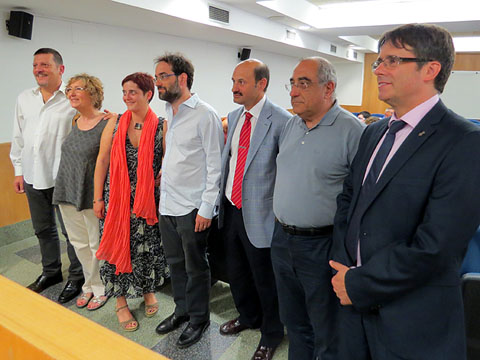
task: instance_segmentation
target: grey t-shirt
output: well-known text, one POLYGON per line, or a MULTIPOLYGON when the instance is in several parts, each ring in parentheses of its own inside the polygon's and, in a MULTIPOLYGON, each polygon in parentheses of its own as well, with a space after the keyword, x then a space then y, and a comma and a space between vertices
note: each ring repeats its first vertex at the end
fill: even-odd
POLYGON ((108 121, 102 119, 94 128, 85 131, 79 130, 76 123, 62 145, 61 150, 61 158, 53 196, 53 204, 66 203, 75 206, 78 211, 93 208, 94 174, 95 167, 100 145, 100 141, 103 130, 108 121))
POLYGON ((280 138, 277 160, 277 171, 273 201, 274 213, 281 223, 306 228, 319 227, 332 225, 336 209, 336 197, 342 190, 343 183, 357 150, 358 145, 364 126, 352 114, 341 108, 335 103, 318 124, 309 130, 303 121, 298 115, 291 118, 285 127, 280 138))

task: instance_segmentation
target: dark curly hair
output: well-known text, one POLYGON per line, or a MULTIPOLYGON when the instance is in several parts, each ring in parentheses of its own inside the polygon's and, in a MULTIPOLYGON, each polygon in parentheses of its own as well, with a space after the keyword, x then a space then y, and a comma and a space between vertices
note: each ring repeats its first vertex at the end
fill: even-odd
POLYGON ((179 53, 165 53, 165 54, 155 59, 155 65, 161 62, 165 62, 171 66, 172 70, 177 77, 183 73, 187 74, 187 86, 190 91, 193 83, 194 75, 194 69, 193 65, 190 60, 186 58, 183 54, 179 53))

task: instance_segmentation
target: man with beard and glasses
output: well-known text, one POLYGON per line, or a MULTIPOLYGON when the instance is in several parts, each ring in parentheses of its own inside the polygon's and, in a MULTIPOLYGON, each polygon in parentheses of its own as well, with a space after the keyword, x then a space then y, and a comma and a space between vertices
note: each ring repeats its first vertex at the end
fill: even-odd
POLYGON ((14 188, 17 194, 26 193, 34 229, 39 242, 42 261, 42 274, 28 288, 38 293, 57 283, 62 282, 62 270, 60 244, 55 218, 56 211, 62 231, 67 241, 67 251, 70 262, 68 281, 58 299, 61 303, 67 302, 79 294, 84 281, 82 267, 68 238, 58 207, 52 204, 53 191, 60 160, 61 146, 72 127, 72 120, 76 112, 71 106, 65 94, 65 84, 61 81, 64 70, 63 60, 58 51, 50 48, 41 48, 35 52, 33 60, 33 73, 38 86, 23 92, 18 96, 15 112, 14 128, 10 156, 15 172, 14 188))
POLYGON ((155 77, 160 99, 166 101, 168 128, 165 137, 166 150, 162 167, 160 205, 160 228, 167 261, 170 267, 173 295, 176 307, 174 313, 161 322, 156 329, 157 333, 164 334, 176 329, 184 322, 189 322, 176 343, 179 348, 186 348, 197 342, 210 324, 209 317, 210 271, 206 253, 208 229, 211 225, 215 204, 219 191, 221 163, 221 154, 223 146, 223 132, 220 118, 212 107, 200 99, 197 94, 191 93, 194 71, 192 63, 181 54, 172 54, 168 53, 156 59, 155 77))

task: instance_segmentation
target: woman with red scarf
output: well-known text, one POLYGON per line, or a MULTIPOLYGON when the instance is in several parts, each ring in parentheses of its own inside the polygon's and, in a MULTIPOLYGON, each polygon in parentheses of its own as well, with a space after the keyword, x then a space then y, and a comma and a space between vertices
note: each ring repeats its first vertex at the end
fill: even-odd
POLYGON ((124 331, 135 331, 138 327, 138 323, 128 308, 127 298, 145 297, 145 317, 151 317, 158 312, 158 305, 154 291, 163 284, 169 275, 158 227, 157 206, 159 199, 159 189, 155 185, 155 179, 160 171, 162 154, 162 127, 163 119, 158 119, 149 106, 154 93, 154 78, 146 73, 133 73, 122 80, 123 98, 128 110, 120 117, 112 116, 103 131, 95 172, 94 207, 95 215, 101 219, 101 240, 97 255, 98 259, 105 260, 100 269, 100 274, 105 285, 106 296, 115 296, 117 300, 116 311, 119 322, 124 331))

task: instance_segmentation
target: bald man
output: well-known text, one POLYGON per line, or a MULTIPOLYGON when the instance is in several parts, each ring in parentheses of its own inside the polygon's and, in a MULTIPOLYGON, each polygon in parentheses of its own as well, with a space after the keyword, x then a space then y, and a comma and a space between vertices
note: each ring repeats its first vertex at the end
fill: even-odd
POLYGON ((283 326, 279 319, 278 300, 270 254, 270 247, 275 222, 272 199, 275 179, 279 137, 287 121, 292 116, 287 111, 272 103, 265 95, 269 82, 269 68, 259 60, 250 59, 242 62, 236 66, 232 78, 232 90, 234 102, 242 106, 228 114, 228 136, 222 156, 222 171, 220 191, 219 228, 224 227, 226 245, 227 269, 231 290, 239 316, 223 324, 220 328, 221 335, 233 335, 249 328, 260 328, 261 338, 252 360, 271 359, 276 348, 284 336, 283 326))

